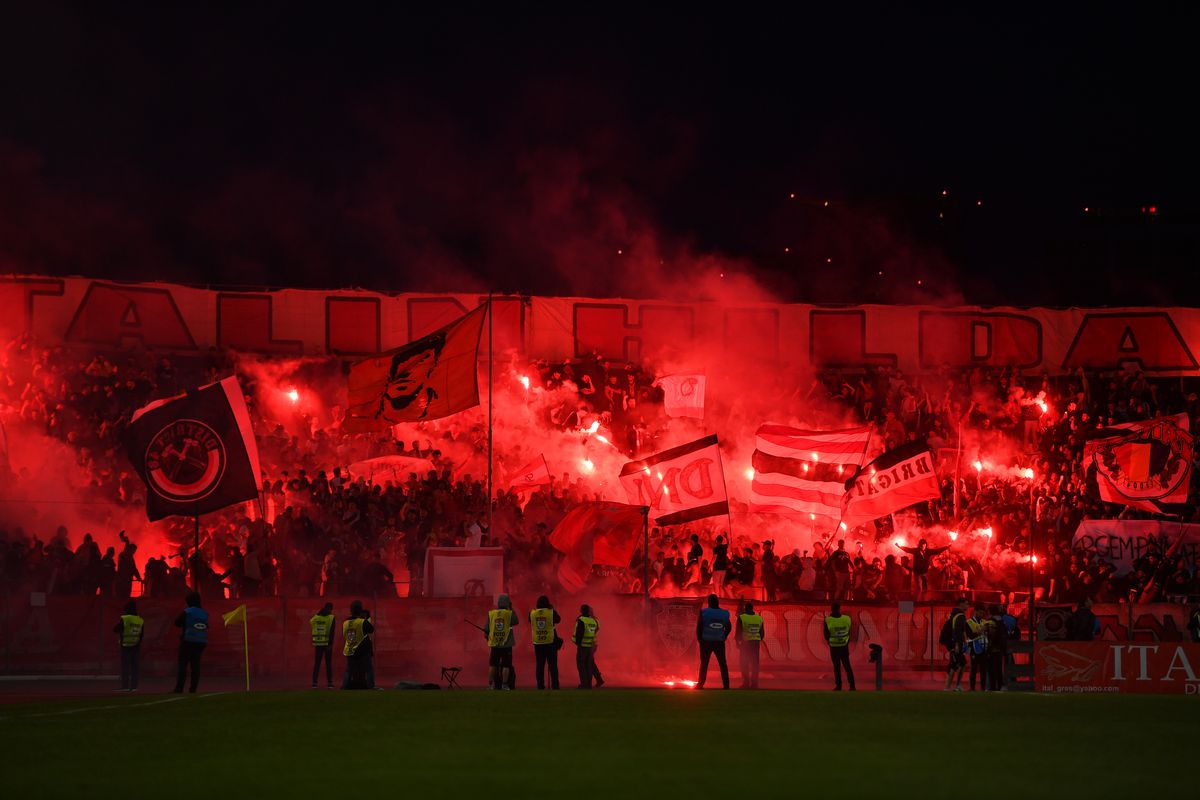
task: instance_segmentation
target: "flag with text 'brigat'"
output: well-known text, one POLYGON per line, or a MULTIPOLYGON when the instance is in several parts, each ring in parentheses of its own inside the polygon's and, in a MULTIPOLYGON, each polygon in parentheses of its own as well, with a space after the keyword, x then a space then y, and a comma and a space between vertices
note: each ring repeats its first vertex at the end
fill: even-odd
POLYGON ((925 441, 916 441, 884 453, 857 472, 847 483, 847 502, 842 521, 850 528, 888 515, 917 503, 940 498, 940 489, 936 474, 934 457, 925 441))
POLYGON ((198 516, 258 497, 259 458, 245 399, 236 378, 231 377, 172 398, 156 401, 137 411, 132 418, 125 438, 128 457, 147 488, 147 516, 152 521, 173 515, 198 516))

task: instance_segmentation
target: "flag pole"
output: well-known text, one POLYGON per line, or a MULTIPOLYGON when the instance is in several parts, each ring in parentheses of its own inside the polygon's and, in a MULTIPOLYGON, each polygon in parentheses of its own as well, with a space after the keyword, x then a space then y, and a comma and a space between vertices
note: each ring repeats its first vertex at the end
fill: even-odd
POLYGON ((243 616, 244 645, 245 667, 246 691, 250 692, 250 669, 248 653, 248 608, 244 607, 243 616))
POLYGON ((643 512, 644 556, 644 581, 643 585, 645 602, 649 608, 650 595, 649 580, 650 569, 649 554, 649 527, 648 520, 649 506, 643 506, 643 512))
POLYGON ((487 524, 489 541, 495 536, 492 526, 493 492, 493 353, 493 315, 492 294, 489 290, 487 311, 489 340, 488 357, 488 460, 487 483, 487 524))
POLYGON ((193 561, 191 565, 193 590, 197 592, 200 592, 199 579, 200 541, 200 519, 198 514, 194 516, 194 548, 193 561))

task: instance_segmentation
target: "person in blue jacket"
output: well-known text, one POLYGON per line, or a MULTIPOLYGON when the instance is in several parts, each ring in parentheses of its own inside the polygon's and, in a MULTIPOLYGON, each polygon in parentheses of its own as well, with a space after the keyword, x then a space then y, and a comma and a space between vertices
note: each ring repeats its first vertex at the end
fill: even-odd
POLYGON ((700 649, 700 667, 697 688, 704 689, 710 657, 715 656, 720 669, 724 689, 730 689, 730 681, 725 649, 725 642, 732 629, 730 612, 719 607, 719 597, 715 594, 709 594, 706 607, 701 610, 697 623, 697 638, 700 649))
POLYGON ((175 625, 182 629, 178 660, 177 680, 173 693, 182 693, 185 679, 190 667, 190 693, 196 693, 199 681, 201 656, 208 642, 208 627, 209 615, 201 606, 200 594, 194 591, 186 596, 186 609, 175 619, 175 625))

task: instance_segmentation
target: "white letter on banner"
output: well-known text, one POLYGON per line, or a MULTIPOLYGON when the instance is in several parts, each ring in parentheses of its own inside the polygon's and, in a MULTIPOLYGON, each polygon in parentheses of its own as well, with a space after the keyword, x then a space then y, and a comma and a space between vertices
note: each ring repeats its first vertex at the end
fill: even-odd
POLYGON ((1122 661, 1123 653, 1123 646, 1115 645, 1110 648, 1113 658, 1114 669, 1112 678, 1116 681, 1124 680, 1122 661))
POLYGON ((1183 670, 1186 681, 1196 681, 1196 676, 1182 646, 1177 646, 1169 666, 1164 676, 1163 680, 1171 680, 1172 673, 1176 670, 1183 670))

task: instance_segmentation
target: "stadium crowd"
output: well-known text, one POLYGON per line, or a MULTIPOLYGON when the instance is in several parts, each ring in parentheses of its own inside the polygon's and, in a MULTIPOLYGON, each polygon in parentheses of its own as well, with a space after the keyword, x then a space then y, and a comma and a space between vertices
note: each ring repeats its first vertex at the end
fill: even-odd
MULTIPOLYGON (((876 427, 875 454, 920 439, 939 455, 943 497, 811 546, 779 552, 772 535, 793 522, 749 513, 733 503, 734 535, 725 518, 652 531, 648 565, 640 548, 630 569, 596 567, 591 578, 597 588, 641 593, 645 573, 655 595, 708 595, 868 602, 944 598, 987 591, 1004 599, 1033 585, 1043 598, 1055 601, 1122 600, 1153 582, 1170 595, 1200 595, 1197 576, 1183 559, 1148 553, 1123 577, 1095 552, 1072 548, 1072 535, 1083 518, 1137 518, 1145 513, 1096 501, 1083 490, 1082 452, 1089 430, 1184 411, 1194 433, 1200 412, 1197 396, 1182 380, 1150 380, 1139 371, 1112 375, 1025 376, 1015 369, 942 370, 919 377, 882 367, 855 374, 827 371, 799 390, 778 384, 776 403, 802 425, 827 427, 868 422, 876 427)), ((598 496, 583 476, 566 475, 524 496, 498 486, 489 518, 486 482, 459 468, 486 449, 486 426, 469 414, 423 425, 423 439, 406 443, 385 435, 343 434, 336 407, 324 419, 280 420, 254 375, 240 370, 258 436, 263 473, 261 500, 205 517, 200 551, 193 553, 191 520, 168 520, 162 552, 139 562, 137 530, 121 533, 121 548, 100 549, 91 533, 43 522, 33 531, 12 522, 12 509, 37 501, 31 486, 45 479, 0 461, 0 567, 5 584, 56 593, 177 596, 194 573, 204 595, 379 596, 420 592, 425 552, 431 546, 503 545, 510 591, 556 591, 556 559, 548 534, 573 505, 598 496), (376 483, 348 471, 348 465, 380 456, 402 456, 425 466, 400 480, 376 483)), ((150 400, 227 375, 239 367, 232 354, 211 351, 201 358, 172 358, 136 349, 108 355, 42 347, 27 336, 8 343, 0 354, 0 409, 7 424, 36 430, 66 446, 87 483, 77 490, 91 502, 138 509, 146 491, 122 455, 121 434, 132 412, 150 400)), ((650 368, 593 357, 560 363, 534 362, 523 371, 540 387, 566 399, 546 409, 545 428, 574 431, 598 420, 626 456, 646 455, 677 421, 665 416, 650 368)), ((521 454, 500 452, 497 460, 514 468, 521 454)), ((1189 500, 1195 520, 1197 486, 1194 473, 1189 500)))

